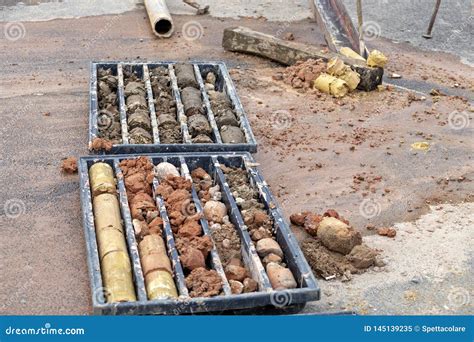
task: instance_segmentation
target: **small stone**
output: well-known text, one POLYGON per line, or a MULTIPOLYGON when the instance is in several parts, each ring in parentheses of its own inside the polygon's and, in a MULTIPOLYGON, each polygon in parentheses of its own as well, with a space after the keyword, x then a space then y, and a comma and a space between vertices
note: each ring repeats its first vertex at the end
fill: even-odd
POLYGON ((274 290, 287 289, 296 288, 297 286, 296 280, 290 270, 275 263, 269 263, 266 267, 267 274, 274 290))
POLYGON ((266 238, 259 240, 257 243, 256 249, 259 256, 263 258, 271 253, 275 254, 281 257, 282 259, 283 255, 283 252, 281 248, 277 242, 271 238, 266 238))
POLYGON ((363 269, 367 268, 371 266, 375 263, 375 260, 377 253, 366 245, 356 245, 352 250, 347 257, 347 258, 356 268, 363 269))
POLYGON ((177 169, 173 164, 166 162, 162 162, 156 166, 154 170, 155 174, 156 177, 160 180, 164 179, 167 175, 180 176, 180 175, 177 169))
POLYGON ((244 290, 244 286, 241 282, 234 280, 229 280, 229 284, 231 288, 232 294, 241 294, 244 290))
POLYGON ((278 263, 279 263, 283 260, 282 259, 280 256, 273 253, 271 253, 264 257, 262 261, 264 265, 266 265, 271 262, 278 263))
POLYGON ((207 220, 212 222, 221 223, 223 222, 223 218, 227 213, 227 209, 224 203, 212 200, 207 202, 206 203, 204 207, 204 215, 207 220))
POLYGON ((347 254, 351 252, 354 246, 362 244, 362 237, 360 233, 338 219, 331 217, 324 217, 320 223, 317 232, 317 237, 320 239, 324 246, 333 251, 338 252, 343 254, 347 254))
POLYGON ((244 288, 244 293, 254 292, 257 291, 258 287, 258 284, 254 279, 250 278, 245 278, 243 282, 244 288))
POLYGON ((244 267, 231 265, 228 265, 225 269, 225 273, 228 280, 232 280, 243 281, 247 276, 247 271, 244 267))

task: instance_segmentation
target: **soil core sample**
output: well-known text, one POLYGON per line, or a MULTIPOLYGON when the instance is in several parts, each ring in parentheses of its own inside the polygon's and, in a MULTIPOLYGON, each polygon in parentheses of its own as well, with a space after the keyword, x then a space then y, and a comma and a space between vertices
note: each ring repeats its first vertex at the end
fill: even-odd
POLYGON ((208 90, 209 99, 211 104, 212 111, 215 117, 216 123, 220 132, 223 143, 245 143, 245 137, 240 127, 238 116, 233 108, 232 102, 225 92, 215 90, 216 76, 212 71, 205 76, 206 83, 205 85, 208 90))
POLYGON ((194 66, 190 64, 176 64, 175 69, 179 89, 180 87, 180 92, 185 114, 187 118, 188 127, 192 143, 214 143, 212 136, 212 129, 206 114, 199 84, 195 77, 194 66))
POLYGON ((150 69, 150 79, 153 93, 159 133, 160 143, 165 144, 177 144, 183 142, 180 126, 178 122, 176 102, 173 95, 171 80, 168 68, 164 66, 150 69))
POLYGON ((118 109, 118 98, 117 94, 118 82, 118 77, 114 75, 112 69, 98 68, 98 83, 97 87, 98 103, 97 125, 98 131, 98 137, 104 139, 111 141, 114 144, 120 144, 122 141, 121 130, 120 113, 118 109))
POLYGON ((222 201, 222 195, 219 185, 214 183, 210 175, 203 168, 197 168, 191 172, 194 186, 203 205, 204 216, 209 223, 212 237, 216 245, 217 250, 224 267, 227 279, 228 279, 233 294, 237 294, 257 291, 258 287, 258 283, 250 277, 250 272, 244 267, 241 252, 241 241, 235 226, 230 222, 226 206, 222 201))
POLYGON ((163 221, 159 215, 159 211, 152 196, 152 185, 154 177, 154 166, 148 158, 144 157, 139 158, 121 161, 120 166, 122 170, 130 208, 135 235, 138 244, 138 248, 148 297, 150 300, 162 298, 175 298, 178 296, 175 284, 173 278, 173 273, 170 260, 167 253, 163 232, 163 221))
MULTIPOLYGON (((179 255, 180 261, 186 274, 186 283, 191 297, 207 297, 219 295, 222 289, 222 280, 217 272, 211 269, 207 260, 210 253, 213 247, 213 242, 209 236, 205 236, 200 223, 201 215, 196 212, 196 208, 192 198, 192 182, 181 176, 176 176, 177 171, 171 171, 166 175, 160 174, 159 181, 161 182, 157 188, 157 194, 162 197, 167 211, 179 255)), ((169 170, 170 164, 166 163, 165 167, 157 166, 156 170, 169 170)))
POLYGON ((239 208, 250 235, 256 246, 257 252, 266 270, 273 289, 288 289, 297 287, 297 283, 293 275, 286 264, 284 254, 282 249, 276 240, 276 235, 274 229, 274 223, 260 199, 258 190, 251 184, 246 170, 239 168, 233 168, 222 165, 221 166, 233 196, 239 208))
POLYGON ((123 68, 125 86, 124 91, 125 99, 127 110, 127 120, 129 136, 129 140, 131 144, 153 144, 153 136, 150 116, 147 99, 145 82, 140 78, 131 69, 123 68))

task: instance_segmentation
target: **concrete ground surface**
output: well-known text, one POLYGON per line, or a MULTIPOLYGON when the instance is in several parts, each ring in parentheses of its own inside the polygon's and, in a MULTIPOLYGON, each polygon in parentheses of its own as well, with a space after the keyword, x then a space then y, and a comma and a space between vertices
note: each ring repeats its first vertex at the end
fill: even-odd
MULTIPOLYGON (((161 41, 152 37, 144 9, 134 3, 109 15, 36 22, 13 9, 0 9, 3 31, 0 41, 2 74, 0 86, 1 145, 0 158, 0 223, 3 233, 0 239, 0 271, 2 282, 0 314, 87 314, 92 312, 79 198, 78 176, 61 174, 59 167, 62 157, 87 155, 89 64, 91 60, 224 60, 228 65, 259 144, 259 151, 255 156, 268 183, 279 200, 286 216, 305 209, 320 213, 329 208, 336 209, 361 231, 368 245, 379 250, 387 266, 371 269, 347 282, 319 280, 322 291, 322 301, 307 304, 306 313, 353 311, 365 314, 439 314, 473 313, 472 261, 474 170, 472 155, 474 145, 473 107, 469 101, 455 96, 423 97, 395 89, 369 93, 358 92, 339 100, 316 93, 302 93, 271 77, 285 69, 267 60, 223 51, 220 45, 224 27, 240 25, 273 34, 293 33, 297 41, 324 46, 322 35, 307 17, 305 3, 295 3, 302 13, 291 22, 275 15, 270 22, 257 16, 267 13, 270 2, 247 2, 240 21, 222 9, 221 20, 210 16, 174 16, 177 32, 171 40, 161 41), (398 233, 394 239, 379 236, 365 227, 369 225, 394 226, 398 233), (354 187, 353 179, 362 173, 367 180, 382 177, 368 191, 354 187), (419 140, 431 143, 428 151, 417 151, 410 146, 419 140), (198 28, 197 37, 185 31, 190 24, 198 28)), ((459 61, 465 54, 427 53, 402 42, 396 44, 379 36, 369 43, 390 57, 386 72, 398 72, 406 79, 467 93, 472 100, 474 69, 459 61)), ((293 227, 300 241, 306 237, 301 229, 293 227)), ((73 11, 64 17, 82 16, 80 12, 73 11)))

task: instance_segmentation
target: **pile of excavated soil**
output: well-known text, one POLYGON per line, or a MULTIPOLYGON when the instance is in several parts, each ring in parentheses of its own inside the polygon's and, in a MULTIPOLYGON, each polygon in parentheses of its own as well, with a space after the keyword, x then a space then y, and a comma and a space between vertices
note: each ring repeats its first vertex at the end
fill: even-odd
POLYGON ((309 89, 312 89, 314 80, 322 73, 326 71, 326 63, 321 59, 309 59, 305 61, 299 61, 295 64, 285 69, 284 73, 278 73, 273 77, 278 80, 283 80, 287 84, 291 86, 296 89, 301 89, 305 91, 309 89))
POLYGON ((157 118, 159 133, 160 143, 165 144, 171 144, 182 143, 183 140, 181 130, 177 118, 177 109, 172 90, 171 79, 168 68, 166 67, 158 67, 150 69, 150 77, 152 89, 154 97, 155 110, 157 118))
POLYGON ((362 273, 368 268, 382 262, 377 259, 378 252, 363 244, 362 237, 360 233, 349 225, 349 222, 341 216, 334 210, 329 210, 322 215, 318 215, 310 212, 299 213, 291 215, 290 220, 294 225, 302 226, 311 237, 304 240, 301 245, 303 252, 315 275, 328 280, 334 278, 341 278, 346 281, 351 279, 353 274, 362 273))
POLYGON ((191 173, 194 186, 203 205, 204 216, 208 220, 212 237, 222 263, 233 294, 239 294, 245 292, 253 292, 257 290, 258 284, 255 280, 251 278, 250 271, 244 267, 241 252, 241 241, 235 226, 230 222, 228 214, 227 208, 222 200, 222 195, 219 185, 213 185, 213 181, 210 175, 202 168, 196 168, 191 173))

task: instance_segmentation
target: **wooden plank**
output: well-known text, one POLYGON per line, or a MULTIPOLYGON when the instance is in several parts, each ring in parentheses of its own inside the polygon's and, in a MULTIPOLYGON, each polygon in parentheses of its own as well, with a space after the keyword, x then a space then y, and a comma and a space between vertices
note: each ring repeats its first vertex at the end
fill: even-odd
POLYGON ((223 41, 222 44, 225 50, 251 54, 267 58, 285 65, 292 65, 301 60, 314 59, 322 59, 326 61, 334 57, 338 57, 361 75, 361 81, 357 89, 368 91, 376 89, 378 85, 382 83, 383 68, 373 68, 369 67, 362 61, 346 57, 337 53, 331 52, 324 53, 317 47, 311 45, 290 41, 286 41, 267 34, 259 32, 243 27, 233 27, 224 29, 223 41))

